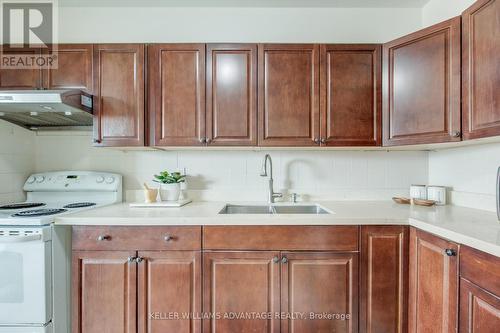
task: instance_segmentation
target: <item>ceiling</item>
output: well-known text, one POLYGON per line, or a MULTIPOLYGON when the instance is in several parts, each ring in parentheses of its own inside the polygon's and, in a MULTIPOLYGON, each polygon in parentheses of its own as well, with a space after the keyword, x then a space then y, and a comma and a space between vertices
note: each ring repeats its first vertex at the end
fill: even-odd
POLYGON ((65 7, 121 7, 125 6, 130 7, 328 7, 351 8, 421 8, 430 0, 59 0, 59 5, 65 7))

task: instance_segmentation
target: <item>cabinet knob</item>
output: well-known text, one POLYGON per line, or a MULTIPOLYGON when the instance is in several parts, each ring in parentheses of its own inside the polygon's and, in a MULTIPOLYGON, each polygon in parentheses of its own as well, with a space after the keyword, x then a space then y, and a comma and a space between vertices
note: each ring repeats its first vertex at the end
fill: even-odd
POLYGON ((280 257, 276 256, 275 257, 274 256, 272 260, 273 262, 274 263, 278 263, 279 262, 279 258, 280 257))
POLYGON ((289 263, 288 262, 288 258, 285 256, 284 256, 281 261, 283 264, 289 263))
POLYGON ((459 131, 454 131, 452 134, 453 137, 460 137, 461 136, 461 132, 459 131))
POLYGON ((129 256, 131 257, 127 257, 129 258, 127 259, 129 263, 135 262, 136 258, 136 257, 129 256))
POLYGON ((206 143, 206 138, 199 138, 199 142, 203 144, 204 143, 206 143))
POLYGON ((457 254, 455 250, 451 249, 445 249, 445 254, 448 256, 456 256, 456 254, 457 254))
POLYGON ((315 138, 313 139, 314 143, 318 144, 322 143, 321 142, 319 138, 315 138))
POLYGON ((93 139, 93 143, 98 144, 100 144, 102 141, 99 139, 93 139))
POLYGON ((144 259, 145 258, 139 257, 138 257, 134 260, 138 263, 141 263, 144 259))
POLYGON ((325 138, 321 138, 320 142, 322 143, 320 144, 326 144, 327 140, 325 138))
POLYGON ((174 236, 168 235, 167 234, 164 238, 164 241, 169 242, 173 240, 174 240, 174 236))
POLYGON ((107 235, 100 235, 97 237, 97 241, 107 241, 111 239, 111 236, 107 235))
POLYGON ((209 138, 205 138, 205 143, 210 144, 212 140, 209 138))

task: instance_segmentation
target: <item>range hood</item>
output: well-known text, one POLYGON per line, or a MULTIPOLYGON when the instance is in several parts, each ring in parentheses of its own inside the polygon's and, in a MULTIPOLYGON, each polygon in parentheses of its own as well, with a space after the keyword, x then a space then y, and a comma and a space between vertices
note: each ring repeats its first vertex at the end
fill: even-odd
POLYGON ((92 96, 84 92, 77 90, 15 90, 10 91, 0 91, 0 119, 22 126, 31 130, 54 130, 58 129, 77 130, 90 130, 93 124, 92 103, 92 96))

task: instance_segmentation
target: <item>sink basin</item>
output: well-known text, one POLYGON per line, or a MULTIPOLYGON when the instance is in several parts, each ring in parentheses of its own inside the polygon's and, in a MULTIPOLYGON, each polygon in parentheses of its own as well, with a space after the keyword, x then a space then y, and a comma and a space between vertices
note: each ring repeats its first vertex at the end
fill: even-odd
POLYGON ((306 205, 235 205, 227 204, 218 214, 311 214, 315 215, 322 214, 332 214, 320 206, 316 204, 306 205))

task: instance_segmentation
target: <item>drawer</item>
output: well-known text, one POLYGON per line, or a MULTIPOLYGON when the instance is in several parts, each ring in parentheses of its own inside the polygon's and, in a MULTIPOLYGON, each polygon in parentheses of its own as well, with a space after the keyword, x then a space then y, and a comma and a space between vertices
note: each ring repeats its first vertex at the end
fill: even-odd
POLYGON ((72 249, 77 250, 153 250, 157 251, 164 250, 201 250, 201 227, 151 227, 85 226, 74 226, 72 229, 72 249))
POLYGON ((478 286, 500 297, 500 258, 463 245, 460 249, 460 275, 478 286))
POLYGON ((203 228, 203 248, 209 250, 292 250, 317 251, 321 250, 326 251, 358 251, 359 226, 209 226, 203 228))

